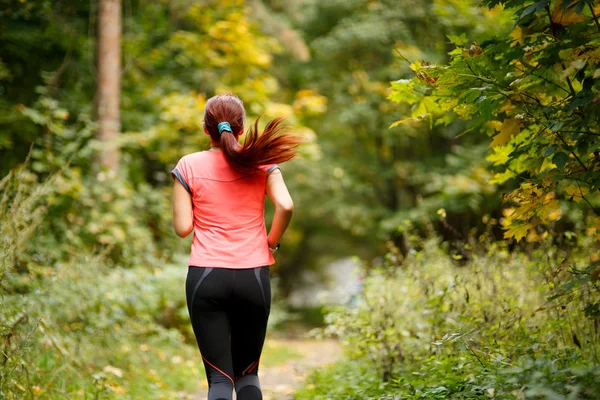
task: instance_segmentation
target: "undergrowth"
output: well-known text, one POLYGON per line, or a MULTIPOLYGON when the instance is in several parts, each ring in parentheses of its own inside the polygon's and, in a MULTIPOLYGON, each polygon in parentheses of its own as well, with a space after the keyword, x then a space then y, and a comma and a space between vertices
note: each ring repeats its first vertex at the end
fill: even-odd
POLYGON ((393 246, 382 266, 367 269, 362 295, 354 305, 330 310, 326 317, 327 325, 322 333, 337 337, 345 346, 346 359, 332 367, 314 372, 305 387, 297 393, 297 399, 461 399, 484 398, 517 399, 597 399, 600 392, 600 316, 595 311, 600 303, 600 288, 591 273, 598 266, 588 245, 563 251, 548 242, 533 250, 521 252, 501 242, 491 242, 482 237, 482 243, 470 245, 470 258, 459 263, 447 255, 443 244, 436 239, 426 239, 418 251, 413 251, 405 259, 393 246))
POLYGON ((41 183, 24 165, 12 171, 0 183, 0 399, 110 398, 157 399, 191 398, 202 379, 202 363, 187 322, 184 292, 185 268, 181 266, 142 266, 123 268, 107 261, 104 254, 93 253, 76 241, 64 240, 68 246, 31 249, 32 238, 44 231, 40 226, 46 216, 48 202, 57 189, 57 174, 41 183))
MULTIPOLYGON (((71 206, 62 211, 56 208, 55 194, 62 191, 60 171, 42 183, 24 164, 0 181, 0 399, 193 399, 205 382, 204 369, 189 320, 185 296, 185 279, 187 271, 187 256, 174 257, 173 263, 162 262, 152 254, 152 246, 136 243, 149 238, 143 227, 147 221, 138 221, 141 226, 129 226, 117 242, 89 248, 95 239, 81 240, 90 233, 89 224, 102 225, 96 233, 102 235, 128 223, 110 212, 125 213, 131 192, 120 190, 117 180, 108 186, 114 189, 106 201, 112 211, 100 210, 103 217, 99 220, 90 213, 94 206, 77 214, 81 221, 68 221, 76 213, 71 206), (51 225, 44 225, 51 218, 65 218, 51 225), (143 232, 139 235, 129 234, 134 231, 143 232)), ((273 347, 266 344, 264 362, 272 365, 297 356, 293 349, 273 347)), ((273 304, 271 324, 275 325, 288 317, 277 301, 273 304)), ((275 280, 273 293, 277 294, 275 280)))

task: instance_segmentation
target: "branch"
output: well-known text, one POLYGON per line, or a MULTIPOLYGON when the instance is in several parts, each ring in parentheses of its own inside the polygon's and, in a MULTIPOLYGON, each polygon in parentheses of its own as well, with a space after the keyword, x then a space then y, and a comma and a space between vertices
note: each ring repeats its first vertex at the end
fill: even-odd
MULTIPOLYGON (((65 56, 59 68, 55 72, 52 77, 48 85, 50 87, 53 89, 57 89, 59 85, 60 78, 66 69, 71 59, 71 56, 74 40, 71 40, 65 56)), ((72 39, 74 36, 72 34, 72 39)))
MULTIPOLYGON (((588 168, 586 166, 581 160, 575 153, 574 151, 569 152, 571 153, 584 169, 587 173, 588 172, 588 168)), ((560 139, 565 146, 565 147, 569 147, 569 146, 559 133, 560 132, 555 132, 556 136, 560 139)), ((546 128, 550 129, 552 131, 549 127, 546 128)))
POLYGON ((593 133, 588 131, 570 130, 560 130, 560 132, 569 133, 578 133, 595 136, 600 136, 600 134, 593 133))
POLYGON ((600 217, 600 210, 597 210, 583 194, 583 192, 579 184, 579 182, 576 182, 576 183, 581 194, 581 198, 587 203, 594 212, 594 213, 600 217))
POLYGON ((473 349, 473 350, 488 356, 494 360, 502 364, 507 366, 514 367, 514 365, 507 362, 502 361, 497 359, 497 358, 490 354, 477 349, 473 349))
MULTIPOLYGON (((536 75, 536 74, 532 72, 528 72, 534 76, 542 79, 551 84, 564 91, 571 96, 571 92, 558 84, 547 78, 540 75, 536 75)), ((529 68, 534 69, 534 67, 528 64, 525 61, 521 60, 520 61, 523 65, 527 65, 529 68)), ((527 74, 526 70, 524 69, 519 70, 525 74, 527 74)))
MULTIPOLYGON (((486 78, 482 77, 475 72, 470 65, 465 59, 465 63, 469 69, 473 74, 472 76, 484 82, 484 83, 488 83, 496 86, 500 88, 508 91, 512 91, 511 87, 501 85, 494 81, 493 81, 486 77, 486 78)), ((527 93, 528 92, 518 91, 517 94, 522 95, 529 98, 537 103, 540 107, 544 108, 545 107, 538 98, 527 93)), ((469 76, 471 75, 465 74, 458 74, 464 76, 469 76)))
POLYGON ((393 48, 398 54, 401 58, 410 64, 412 64, 413 63, 404 56, 403 55, 397 48, 396 46, 393 46, 393 48))
POLYGON ((594 8, 591 3, 588 2, 588 6, 590 10, 594 21, 596 25, 599 32, 600 32, 600 24, 598 20, 598 18, 595 13, 594 8))
MULTIPOLYGON (((550 3, 546 4, 546 9, 548 16, 553 37, 555 38, 555 40, 559 41, 555 26, 552 20, 552 16, 550 8, 550 3)), ((574 89, 571 81, 569 77, 567 75, 566 80, 566 81, 568 85, 571 92, 572 96, 576 96, 576 93, 574 89)), ((561 64, 563 71, 567 69, 566 68, 565 64, 561 61, 561 64)))
POLYGON ((468 344, 467 344, 465 340, 464 343, 467 348, 475 357, 481 365, 485 368, 486 366, 480 358, 468 344))

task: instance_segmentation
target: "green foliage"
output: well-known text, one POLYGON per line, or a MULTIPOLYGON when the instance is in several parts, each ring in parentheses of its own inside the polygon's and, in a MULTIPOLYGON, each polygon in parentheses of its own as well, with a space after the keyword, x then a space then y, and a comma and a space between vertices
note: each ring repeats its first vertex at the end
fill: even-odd
POLYGON ((3 327, 11 339, 6 341, 3 351, 8 357, 0 372, 2 376, 0 388, 3 398, 10 399, 23 398, 32 394, 39 399, 53 399, 58 397, 83 398, 100 395, 104 398, 175 398, 183 390, 194 391, 201 376, 201 361, 194 343, 189 341, 191 335, 187 331, 188 343, 178 329, 189 326, 183 293, 180 287, 185 278, 185 269, 178 266, 152 271, 145 267, 125 270, 109 268, 101 257, 82 254, 68 263, 56 265, 53 269, 39 268, 15 277, 35 290, 35 296, 3 295, 1 302, 3 327))
POLYGON ((499 15, 513 15, 514 24, 510 34, 486 39, 473 34, 469 38, 474 43, 466 47, 467 36, 448 36, 457 47, 449 53, 452 58, 448 65, 417 61, 411 65, 414 75, 413 80, 401 80, 392 84, 391 100, 411 105, 411 117, 395 122, 401 124, 423 120, 435 125, 448 125, 458 118, 470 121, 470 130, 493 137, 488 157, 494 172, 490 184, 511 184, 504 200, 510 205, 504 219, 505 237, 520 239, 528 235, 528 240, 539 240, 536 230, 561 218, 564 212, 558 200, 567 199, 586 202, 595 216, 585 220, 590 233, 598 232, 597 192, 600 188, 598 137, 600 129, 600 51, 600 26, 593 16, 600 12, 600 7, 587 0, 550 1, 546 0, 532 3, 525 1, 489 1, 489 6, 504 5, 504 12, 497 6, 489 11, 499 15))
POLYGON ((183 339, 191 337, 183 293, 177 282, 184 281, 185 268, 175 267, 153 270, 148 268, 112 269, 103 257, 92 255, 76 241, 70 243, 71 260, 49 265, 41 262, 52 259, 57 249, 41 248, 25 263, 23 254, 31 250, 31 241, 40 230, 40 224, 47 209, 47 197, 52 195, 61 176, 56 174, 41 184, 36 182, 36 176, 23 166, 14 170, 1 181, 0 234, 2 241, 2 254, 0 268, 0 396, 5 399, 70 397, 83 398, 90 396, 140 398, 174 398, 182 389, 195 390, 195 386, 185 386, 199 379, 199 356, 194 345, 187 344, 183 339), (158 386, 163 388, 162 394, 155 393, 158 386), (151 368, 140 368, 141 364, 151 368))
POLYGON ((598 315, 586 312, 580 304, 593 308, 600 300, 600 289, 589 281, 589 272, 578 271, 585 265, 587 253, 569 258, 567 253, 547 245, 530 255, 510 252, 506 246, 489 242, 484 236, 481 244, 471 243, 471 259, 458 268, 435 239, 422 242, 422 249, 400 262, 401 256, 393 247, 381 267, 369 271, 364 283, 364 292, 356 305, 333 310, 327 316, 328 325, 325 332, 339 337, 345 346, 348 359, 330 370, 315 373, 306 390, 300 391, 299 398, 405 398, 410 399, 441 398, 571 398, 592 399, 600 388, 599 362, 600 338, 597 331, 598 315), (587 274, 587 284, 577 286, 569 283, 573 274, 587 274), (572 299, 561 296, 566 290, 572 299))
MULTIPOLYGON (((103 144, 93 141, 97 12, 94 2, 0 0, 0 174, 7 175, 0 183, 1 397, 79 397, 180 398, 188 380, 198 381, 198 354, 193 345, 180 285, 183 269, 157 267, 190 244, 175 239, 170 226, 170 169, 181 155, 209 147, 200 119, 207 97, 232 90, 245 101, 249 119, 284 115, 309 142, 302 150, 303 159, 282 166, 297 208, 276 267, 284 297, 297 282, 300 272, 352 252, 369 259, 384 252, 383 239, 396 243, 381 269, 369 271, 363 302, 355 308, 332 312, 330 329, 348 343, 351 361, 320 372, 302 395, 306 398, 540 398, 587 398, 597 391, 598 333, 592 329, 599 317, 597 241, 600 226, 589 205, 598 210, 598 29, 596 3, 586 0, 488 0, 488 10, 474 0, 339 0, 158 2, 138 0, 124 2, 123 47, 121 170, 114 177, 97 167, 94 156, 103 144), (516 250, 504 243, 486 242, 487 252, 467 237, 474 230, 496 232, 500 224, 508 236, 527 240, 516 250), (411 237, 411 227, 462 239, 463 243, 426 242, 411 237), (310 49, 310 58, 293 58, 283 50, 292 36, 310 49), (268 25, 280 21, 289 30, 275 35, 268 25), (501 211, 498 191, 507 192, 508 207, 501 211), (258 16, 257 3, 271 19, 258 16), (30 154, 28 167, 16 168, 30 154)), ((289 317, 273 309, 273 325, 289 317)))
POLYGON ((115 177, 97 169, 92 162, 99 144, 92 139, 95 125, 83 111, 74 123, 68 123, 69 113, 57 100, 42 93, 37 102, 30 107, 21 108, 24 115, 44 131, 32 145, 29 173, 38 179, 61 170, 51 182, 45 185, 49 195, 43 199, 45 210, 36 233, 17 257, 23 262, 29 262, 33 256, 39 262, 51 263, 76 249, 85 248, 89 251, 103 251, 113 262, 129 265, 140 265, 144 263, 153 263, 161 257, 170 257, 175 250, 181 248, 170 233, 170 208, 167 191, 153 188, 145 182, 137 183, 123 176, 115 177), (47 259, 40 258, 42 252, 47 259))
MULTIPOLYGON (((66 196, 56 196, 73 169, 64 170, 41 183, 37 183, 37 175, 21 165, 0 182, 0 237, 2 241, 0 265, 0 397, 4 399, 20 399, 28 397, 43 399, 68 398, 101 398, 158 399, 191 398, 203 378, 202 364, 189 321, 185 297, 185 257, 177 258, 177 265, 149 265, 136 257, 138 253, 123 254, 122 259, 135 265, 128 268, 111 263, 106 254, 93 254, 88 250, 83 229, 97 222, 96 218, 110 218, 111 210, 118 210, 126 196, 119 192, 112 202, 104 199, 105 210, 92 217, 83 212, 93 198, 109 195, 108 186, 78 205, 78 216, 85 224, 74 221, 66 225, 52 225, 52 229, 73 232, 68 243, 43 243, 50 237, 41 224, 50 212, 60 215, 55 199, 66 201, 66 196)), ((128 243, 136 232, 129 230, 124 240, 104 249, 107 254, 117 248, 135 250, 135 244, 128 243)), ((295 356, 291 353, 275 349, 269 352, 267 358, 274 360, 295 356)), ((274 324, 286 317, 279 304, 273 303, 274 324)), ((116 229, 118 221, 105 221, 101 229, 116 229)), ((83 185, 80 192, 99 186, 83 185)), ((133 222, 129 229, 137 229, 133 222)))

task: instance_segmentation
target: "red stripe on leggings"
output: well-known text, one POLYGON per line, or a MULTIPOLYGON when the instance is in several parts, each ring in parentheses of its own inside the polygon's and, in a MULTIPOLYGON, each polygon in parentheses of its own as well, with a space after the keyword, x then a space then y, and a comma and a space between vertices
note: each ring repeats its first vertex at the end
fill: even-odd
POLYGON ((257 360, 252 368, 250 368, 247 372, 247 373, 251 373, 257 366, 259 364, 259 360, 261 359, 257 360))
POLYGON ((221 373, 229 379, 232 383, 234 386, 234 380, 228 375, 218 368, 212 364, 203 356, 202 355, 203 360, 216 370, 221 373))

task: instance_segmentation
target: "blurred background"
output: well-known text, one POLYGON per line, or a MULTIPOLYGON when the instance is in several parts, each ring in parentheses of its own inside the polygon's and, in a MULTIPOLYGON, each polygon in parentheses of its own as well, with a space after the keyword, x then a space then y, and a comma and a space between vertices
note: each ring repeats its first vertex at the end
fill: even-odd
MULTIPOLYGON (((171 229, 171 170, 182 155, 211 147, 201 127, 205 101, 215 94, 234 93, 244 101, 250 123, 284 115, 292 130, 305 139, 298 159, 280 166, 295 203, 294 221, 283 239, 272 274, 275 295, 264 368, 286 367, 319 349, 301 345, 327 337, 331 346, 343 345, 332 367, 312 373, 306 385, 295 381, 277 390, 273 381, 264 388, 269 398, 343 399, 356 398, 591 398, 600 391, 599 210, 600 27, 598 2, 587 0, 538 1, 414 0, 0 0, 0 369, 0 398, 193 398, 203 385, 203 372, 189 323, 183 288, 191 236, 181 241, 171 229)), ((273 211, 267 199, 267 224, 273 211)))

